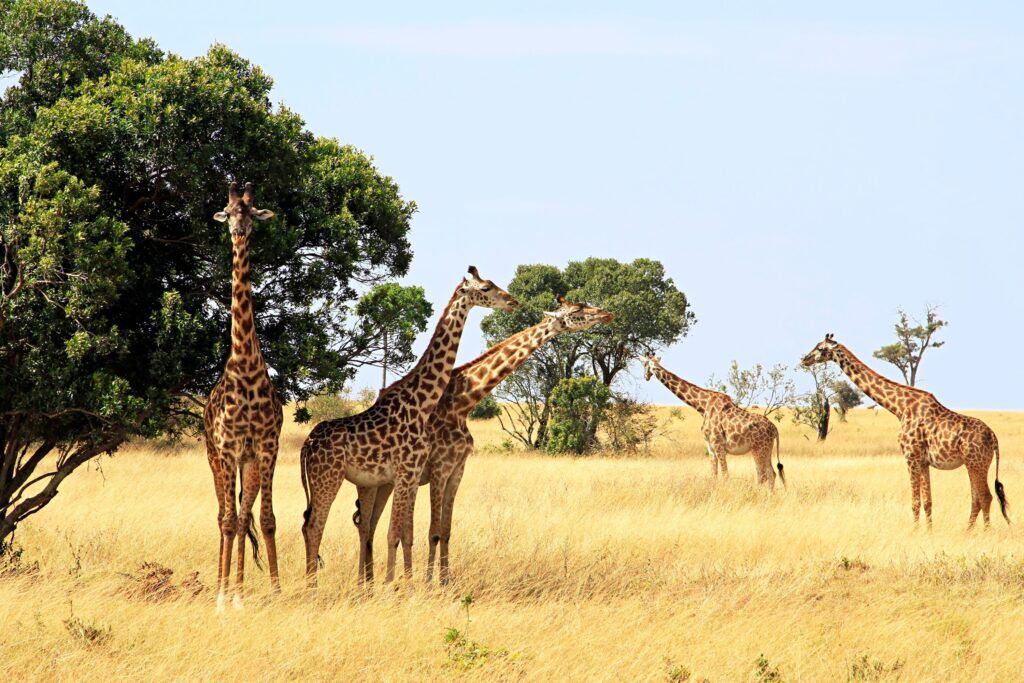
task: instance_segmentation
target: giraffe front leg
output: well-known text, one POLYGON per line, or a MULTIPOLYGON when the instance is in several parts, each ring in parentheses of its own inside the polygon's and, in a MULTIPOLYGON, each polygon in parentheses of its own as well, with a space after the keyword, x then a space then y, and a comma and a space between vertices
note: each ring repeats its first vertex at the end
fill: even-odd
POLYGON ((450 582, 449 559, 449 546, 451 534, 454 504, 456 495, 464 473, 466 458, 463 458, 447 482, 444 495, 440 545, 440 574, 439 579, 441 585, 446 585, 450 582))
POLYGON ((911 484, 912 502, 912 509, 914 524, 916 528, 919 523, 919 516, 921 503, 919 482, 920 478, 920 464, 908 457, 907 464, 911 484))
POLYGON ((718 460, 709 440, 705 438, 706 449, 710 459, 712 479, 717 479, 718 475, 718 460))
POLYGON ((397 472, 388 535, 388 552, 385 584, 394 581, 399 544, 403 546, 404 563, 407 567, 406 574, 411 573, 411 539, 405 543, 406 520, 411 517, 415 488, 418 482, 412 480, 407 472, 403 472, 400 479, 397 472))
POLYGON ((219 538, 218 569, 217 586, 218 592, 216 602, 218 612, 224 612, 227 600, 232 550, 237 529, 237 520, 234 495, 235 489, 234 468, 221 459, 219 452, 210 454, 210 462, 213 473, 219 508, 218 516, 219 538))
POLYGON ((919 478, 922 502, 927 529, 932 530, 932 501, 930 481, 930 466, 925 459, 920 466, 920 474, 919 478))
POLYGON ((448 480, 449 474, 448 470, 439 463, 434 463, 431 472, 429 487, 431 518, 428 537, 428 561, 426 571, 425 580, 428 584, 432 582, 438 544, 441 539, 441 530, 443 507, 444 490, 448 480))

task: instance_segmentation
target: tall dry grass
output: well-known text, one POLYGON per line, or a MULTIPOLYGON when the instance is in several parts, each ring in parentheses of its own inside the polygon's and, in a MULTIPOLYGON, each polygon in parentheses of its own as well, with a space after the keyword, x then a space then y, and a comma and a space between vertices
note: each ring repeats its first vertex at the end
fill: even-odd
MULTIPOLYGON (((458 498, 452 543, 454 584, 444 590, 422 584, 428 506, 424 488, 417 502, 416 578, 364 594, 357 587, 353 486, 344 486, 326 530, 320 597, 311 603, 302 592, 301 491, 296 457, 307 427, 289 425, 274 486, 284 595, 271 599, 266 575, 250 568, 246 608, 217 616, 212 605, 218 535, 211 478, 201 449, 191 446, 173 451, 137 445, 70 479, 52 505, 21 528, 16 540, 24 550, 20 569, 0 577, 0 673, 15 680, 38 679, 440 679, 455 676, 539 680, 686 680, 813 680, 1004 681, 1018 679, 1024 666, 1019 624, 1024 623, 1022 533, 996 517, 989 531, 963 532, 971 500, 965 471, 933 473, 935 530, 914 531, 910 522, 909 479, 896 450, 896 420, 858 410, 821 445, 783 421, 782 447, 790 487, 771 496, 755 487, 750 457, 731 457, 732 480, 712 483, 695 413, 684 411, 681 421, 664 409, 662 434, 649 457, 604 456, 582 460, 503 452, 497 423, 474 423, 481 452, 471 460, 458 498), (168 584, 131 578, 145 561, 174 569, 168 584), (196 584, 177 585, 194 571, 205 588, 195 597, 196 584), (464 595, 474 596, 467 614, 459 603, 464 595)), ((1024 502, 1024 414, 979 413, 999 434, 1004 458, 1000 472, 1011 500, 1024 502)))

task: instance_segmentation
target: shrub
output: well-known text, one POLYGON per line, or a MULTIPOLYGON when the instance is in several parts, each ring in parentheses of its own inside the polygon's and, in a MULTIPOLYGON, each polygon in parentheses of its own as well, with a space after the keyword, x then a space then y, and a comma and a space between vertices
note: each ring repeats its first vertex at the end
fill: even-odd
POLYGON ((588 376, 561 380, 552 393, 550 398, 551 414, 548 439, 545 449, 550 453, 572 453, 580 455, 591 451, 596 445, 596 429, 604 418, 612 396, 610 389, 594 377, 588 376))
POLYGON ((493 396, 488 395, 477 404, 472 410, 468 416, 472 419, 478 419, 482 420, 496 418, 501 412, 501 408, 496 400, 493 396))

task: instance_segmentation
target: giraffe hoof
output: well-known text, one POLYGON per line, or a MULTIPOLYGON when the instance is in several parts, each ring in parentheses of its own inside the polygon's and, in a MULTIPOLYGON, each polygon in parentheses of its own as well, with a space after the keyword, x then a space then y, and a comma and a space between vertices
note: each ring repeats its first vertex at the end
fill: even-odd
POLYGON ((222 593, 218 593, 216 601, 216 613, 221 614, 225 613, 226 605, 226 596, 222 593))
POLYGON ((242 610, 244 607, 242 598, 239 595, 235 595, 232 600, 232 605, 234 609, 238 610, 242 610))

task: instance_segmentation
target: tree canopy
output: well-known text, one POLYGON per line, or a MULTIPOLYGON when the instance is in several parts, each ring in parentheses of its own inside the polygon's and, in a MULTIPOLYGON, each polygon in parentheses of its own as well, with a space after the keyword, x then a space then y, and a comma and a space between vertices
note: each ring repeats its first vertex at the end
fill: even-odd
POLYGON ((49 501, 66 475, 96 454, 114 449, 129 436, 173 435, 196 425, 197 407, 218 377, 228 351, 231 251, 228 232, 210 217, 224 206, 228 180, 254 181, 258 205, 274 210, 276 218, 253 227, 251 254, 258 334, 277 388, 285 399, 304 398, 313 392, 340 388, 374 347, 354 310, 360 291, 406 272, 412 256, 407 236, 415 207, 362 151, 308 131, 298 114, 270 102, 272 79, 257 66, 220 44, 192 60, 161 52, 151 40, 134 40, 113 19, 96 17, 83 4, 66 0, 0 0, 0 75, 16 80, 0 101, 0 540, 8 536, 17 522, 49 501), (54 470, 36 471, 51 452, 59 453, 54 470))
POLYGON ((559 336, 544 345, 499 387, 498 394, 508 407, 509 420, 502 424, 511 435, 530 447, 540 447, 546 443, 550 411, 548 398, 561 380, 591 374, 608 388, 635 357, 673 344, 687 334, 695 319, 686 296, 666 274, 661 262, 644 258, 625 263, 609 258, 589 258, 569 263, 564 269, 544 264, 520 265, 507 290, 520 301, 521 306, 513 312, 494 312, 483 319, 482 326, 488 344, 494 344, 540 321, 545 311, 557 308, 556 295, 563 294, 571 301, 583 301, 615 313, 615 320, 583 332, 559 336))
POLYGON ((898 309, 898 320, 894 326, 897 342, 881 347, 873 353, 874 357, 894 365, 899 369, 906 383, 911 386, 916 386, 919 369, 925 352, 930 348, 940 348, 946 342, 934 340, 934 336, 938 331, 947 326, 948 322, 939 318, 935 307, 927 307, 924 321, 913 319, 902 309, 898 309))

